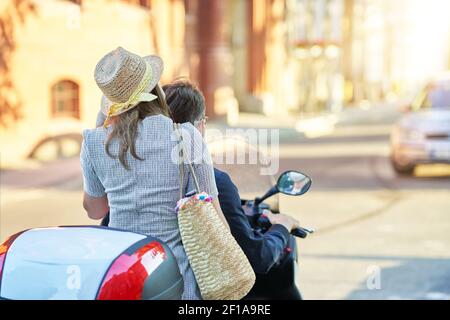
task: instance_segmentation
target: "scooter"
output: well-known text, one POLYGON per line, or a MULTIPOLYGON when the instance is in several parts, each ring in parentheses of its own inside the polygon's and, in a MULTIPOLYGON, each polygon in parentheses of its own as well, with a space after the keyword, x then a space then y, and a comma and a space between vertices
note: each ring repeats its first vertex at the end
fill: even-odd
MULTIPOLYGON (((80 299, 84 300, 123 299, 180 299, 183 291, 183 280, 173 254, 166 244, 155 238, 140 234, 101 226, 65 226, 67 227, 36 228, 20 232, 12 236, 0 246, 0 299, 80 299)), ((314 230, 304 228, 299 228, 293 231, 284 255, 274 267, 266 274, 257 276, 256 284, 245 299, 302 299, 296 281, 298 258, 295 236, 304 238, 314 230)), ((262 232, 266 232, 270 227, 270 222, 263 216, 263 211, 271 207, 264 201, 276 194, 300 195, 306 193, 311 185, 311 179, 300 172, 288 171, 281 175, 276 185, 263 195, 252 200, 243 200, 242 204, 251 225, 262 232)))
MULTIPOLYGON (((252 300, 301 300, 302 296, 297 282, 298 256, 297 246, 295 236, 304 239, 315 230, 309 228, 299 227, 291 232, 291 236, 283 255, 275 266, 273 266, 267 274, 257 274, 255 285, 245 299, 252 300)), ((270 228, 271 224, 267 217, 264 216, 264 210, 270 210, 271 206, 263 201, 279 193, 294 196, 298 196, 307 192, 312 184, 312 180, 306 175, 300 172, 294 171, 285 171, 279 178, 276 184, 271 188, 261 197, 257 197, 253 200, 242 200, 242 205, 249 221, 253 228, 263 233, 267 232, 270 228)), ((279 212, 277 208, 271 211, 278 214, 279 212)))

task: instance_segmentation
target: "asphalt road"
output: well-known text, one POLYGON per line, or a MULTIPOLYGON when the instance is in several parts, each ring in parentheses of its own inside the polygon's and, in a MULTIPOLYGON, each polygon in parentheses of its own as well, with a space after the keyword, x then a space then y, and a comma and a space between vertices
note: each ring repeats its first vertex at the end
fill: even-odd
MULTIPOLYGON (((291 130, 281 131, 279 172, 289 169, 299 170, 311 176, 314 182, 309 193, 299 197, 281 196, 280 209, 296 216, 303 225, 316 228, 316 233, 303 240, 299 240, 300 259, 299 282, 305 299, 450 299, 450 169, 445 166, 431 166, 419 167, 414 177, 397 177, 390 167, 388 159, 388 140, 389 126, 348 126, 337 129, 333 134, 313 139, 306 139, 291 130)), ((49 166, 17 171, 2 171, 0 187, 0 241, 16 232, 30 227, 96 223, 86 218, 81 205, 81 181, 77 158, 58 162, 49 166)), ((241 190, 253 185, 262 191, 268 186, 248 171, 241 171, 241 175, 234 175, 241 190)))
POLYGON ((296 147, 296 152, 286 152, 287 156, 281 159, 281 170, 294 169, 307 173, 313 178, 313 185, 309 193, 300 197, 282 197, 282 211, 294 213, 304 225, 316 227, 317 232, 306 239, 298 241, 301 254, 299 281, 305 299, 450 299, 450 169, 446 166, 418 166, 414 177, 398 177, 392 170, 388 159, 389 149, 388 140, 389 126, 357 127, 340 128, 331 136, 313 139, 296 147))

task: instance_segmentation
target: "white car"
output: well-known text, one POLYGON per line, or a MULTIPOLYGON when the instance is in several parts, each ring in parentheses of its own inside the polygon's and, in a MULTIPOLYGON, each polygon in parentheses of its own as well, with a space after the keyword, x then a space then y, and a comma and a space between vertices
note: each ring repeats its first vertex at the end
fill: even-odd
POLYGON ((412 174, 416 165, 426 163, 450 163, 450 73, 433 81, 423 88, 412 104, 407 109, 394 128, 391 137, 391 160, 394 170, 400 174, 412 174))

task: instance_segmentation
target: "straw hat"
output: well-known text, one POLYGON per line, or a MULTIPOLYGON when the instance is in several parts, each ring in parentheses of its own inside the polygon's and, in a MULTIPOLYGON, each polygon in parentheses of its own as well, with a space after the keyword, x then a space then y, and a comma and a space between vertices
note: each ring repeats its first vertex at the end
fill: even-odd
POLYGON ((133 108, 141 102, 154 100, 158 97, 150 93, 159 82, 163 69, 163 61, 159 56, 153 55, 141 57, 128 51, 120 47, 107 54, 97 63, 95 70, 94 77, 97 84, 104 94, 101 101, 101 112, 108 117, 119 115, 133 108))

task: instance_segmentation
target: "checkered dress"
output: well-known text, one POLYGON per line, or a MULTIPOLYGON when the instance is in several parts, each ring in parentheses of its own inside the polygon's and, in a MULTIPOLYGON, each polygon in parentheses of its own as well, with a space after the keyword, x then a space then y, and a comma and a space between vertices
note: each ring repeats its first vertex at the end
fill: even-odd
MULTIPOLYGON (((84 180, 84 192, 93 197, 101 197, 107 195, 110 208, 110 227, 142 233, 158 238, 167 243, 172 250, 178 262, 179 267, 184 279, 184 290, 183 299, 201 299, 199 289, 193 272, 183 247, 177 221, 177 217, 174 209, 179 198, 179 169, 177 161, 177 139, 173 129, 172 120, 162 115, 146 117, 139 124, 136 146, 137 155, 145 160, 139 160, 132 157, 129 152, 126 157, 130 170, 126 170, 120 163, 118 158, 114 159, 108 156, 105 151, 105 141, 110 129, 99 128, 83 131, 84 138, 80 157, 84 180)), ((214 197, 218 196, 211 159, 200 133, 190 124, 183 124, 182 128, 187 155, 194 163, 195 172, 198 177, 200 188, 214 197)), ((185 163, 184 191, 194 190, 193 180, 189 178, 188 168, 185 163)), ((114 140, 109 149, 114 156, 118 154, 118 142, 114 140)))

